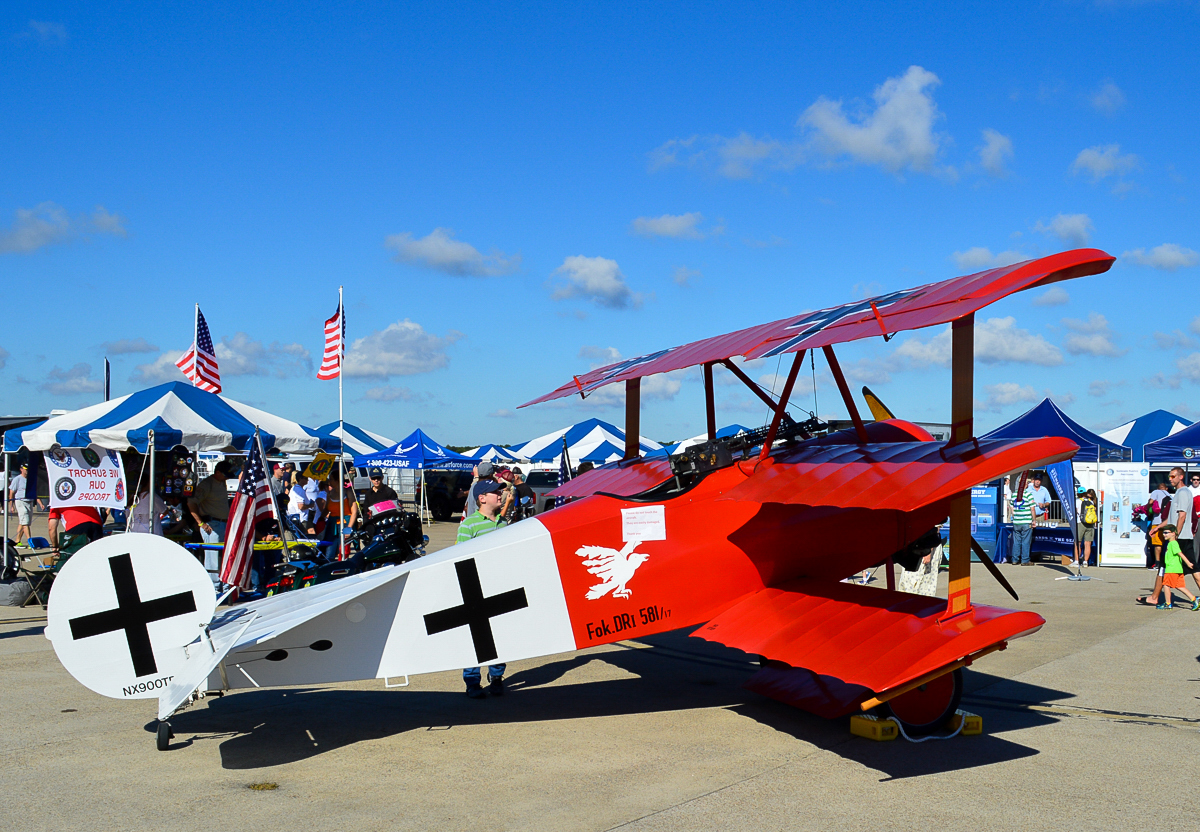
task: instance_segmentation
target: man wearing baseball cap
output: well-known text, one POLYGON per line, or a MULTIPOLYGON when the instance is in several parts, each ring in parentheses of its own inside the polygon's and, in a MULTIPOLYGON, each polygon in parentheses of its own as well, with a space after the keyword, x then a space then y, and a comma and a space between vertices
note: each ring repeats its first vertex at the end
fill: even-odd
MULTIPOLYGON (((16 543, 17 547, 22 547, 22 540, 28 540, 31 536, 32 513, 35 500, 27 499, 28 481, 28 466, 25 462, 20 467, 20 472, 13 478, 8 490, 7 498, 14 506, 17 513, 18 521, 17 539, 16 543)), ((44 506, 38 498, 36 503, 39 510, 44 506)))
MULTIPOLYGON (((479 480, 472 488, 470 495, 478 506, 477 510, 463 520, 459 527, 456 543, 461 543, 492 532, 505 523, 500 516, 504 488, 492 479, 479 480)), ((489 691, 494 696, 504 695, 503 675, 506 664, 491 664, 488 669, 488 690, 484 690, 481 684, 481 671, 479 667, 466 668, 463 672, 467 695, 474 699, 484 699, 489 691)))

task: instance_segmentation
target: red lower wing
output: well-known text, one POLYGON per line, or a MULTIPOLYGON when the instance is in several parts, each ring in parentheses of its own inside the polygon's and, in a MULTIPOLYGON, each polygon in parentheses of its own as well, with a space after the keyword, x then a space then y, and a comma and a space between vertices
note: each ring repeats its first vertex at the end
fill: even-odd
POLYGON ((885 692, 988 648, 1036 631, 1046 622, 1034 613, 980 605, 945 622, 939 620, 946 610, 946 600, 844 583, 802 579, 777 588, 766 588, 734 605, 692 635, 812 671, 812 677, 764 672, 760 685, 793 685, 793 691, 761 691, 828 717, 848 713, 873 694, 885 692))

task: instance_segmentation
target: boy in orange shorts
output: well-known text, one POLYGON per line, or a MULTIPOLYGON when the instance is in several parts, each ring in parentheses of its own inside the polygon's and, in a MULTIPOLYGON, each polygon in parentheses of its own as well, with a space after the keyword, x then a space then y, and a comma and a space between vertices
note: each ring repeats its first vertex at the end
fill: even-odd
POLYGON ((1156 605, 1156 609, 1171 609, 1173 605, 1172 590, 1179 589, 1192 603, 1191 610, 1200 610, 1200 601, 1186 587, 1184 580, 1184 563, 1191 571, 1195 568, 1190 559, 1183 555, 1176 537, 1176 527, 1168 522, 1157 529, 1167 543, 1164 555, 1165 565, 1163 579, 1163 588, 1164 596, 1161 603, 1156 605))

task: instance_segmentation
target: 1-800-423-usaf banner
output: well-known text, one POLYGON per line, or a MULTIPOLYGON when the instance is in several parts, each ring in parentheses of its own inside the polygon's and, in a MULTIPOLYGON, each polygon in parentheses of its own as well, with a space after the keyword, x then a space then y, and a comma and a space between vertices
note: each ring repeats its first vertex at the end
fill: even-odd
POLYGON ((55 448, 44 453, 47 472, 51 506, 55 508, 86 505, 101 508, 126 509, 127 491, 122 459, 119 453, 92 445, 86 448, 55 448))

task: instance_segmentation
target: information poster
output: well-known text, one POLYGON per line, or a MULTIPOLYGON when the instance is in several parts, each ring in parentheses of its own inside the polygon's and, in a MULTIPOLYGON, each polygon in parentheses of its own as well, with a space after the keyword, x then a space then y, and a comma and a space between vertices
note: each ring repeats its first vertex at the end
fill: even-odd
POLYGON ((994 486, 980 486, 971 488, 971 535, 990 556, 993 551, 996 543, 997 527, 997 493, 998 489, 994 486))
POLYGON ((93 445, 86 448, 58 448, 44 452, 46 464, 51 507, 90 506, 105 508, 126 509, 127 492, 121 455, 115 451, 101 449, 93 445))
POLYGON ((1132 514, 1133 506, 1146 503, 1149 497, 1149 467, 1144 463, 1125 462, 1121 463, 1102 463, 1099 471, 1102 501, 1101 514, 1103 533, 1100 555, 1100 566, 1144 567, 1146 538, 1143 530, 1133 523, 1132 514))

